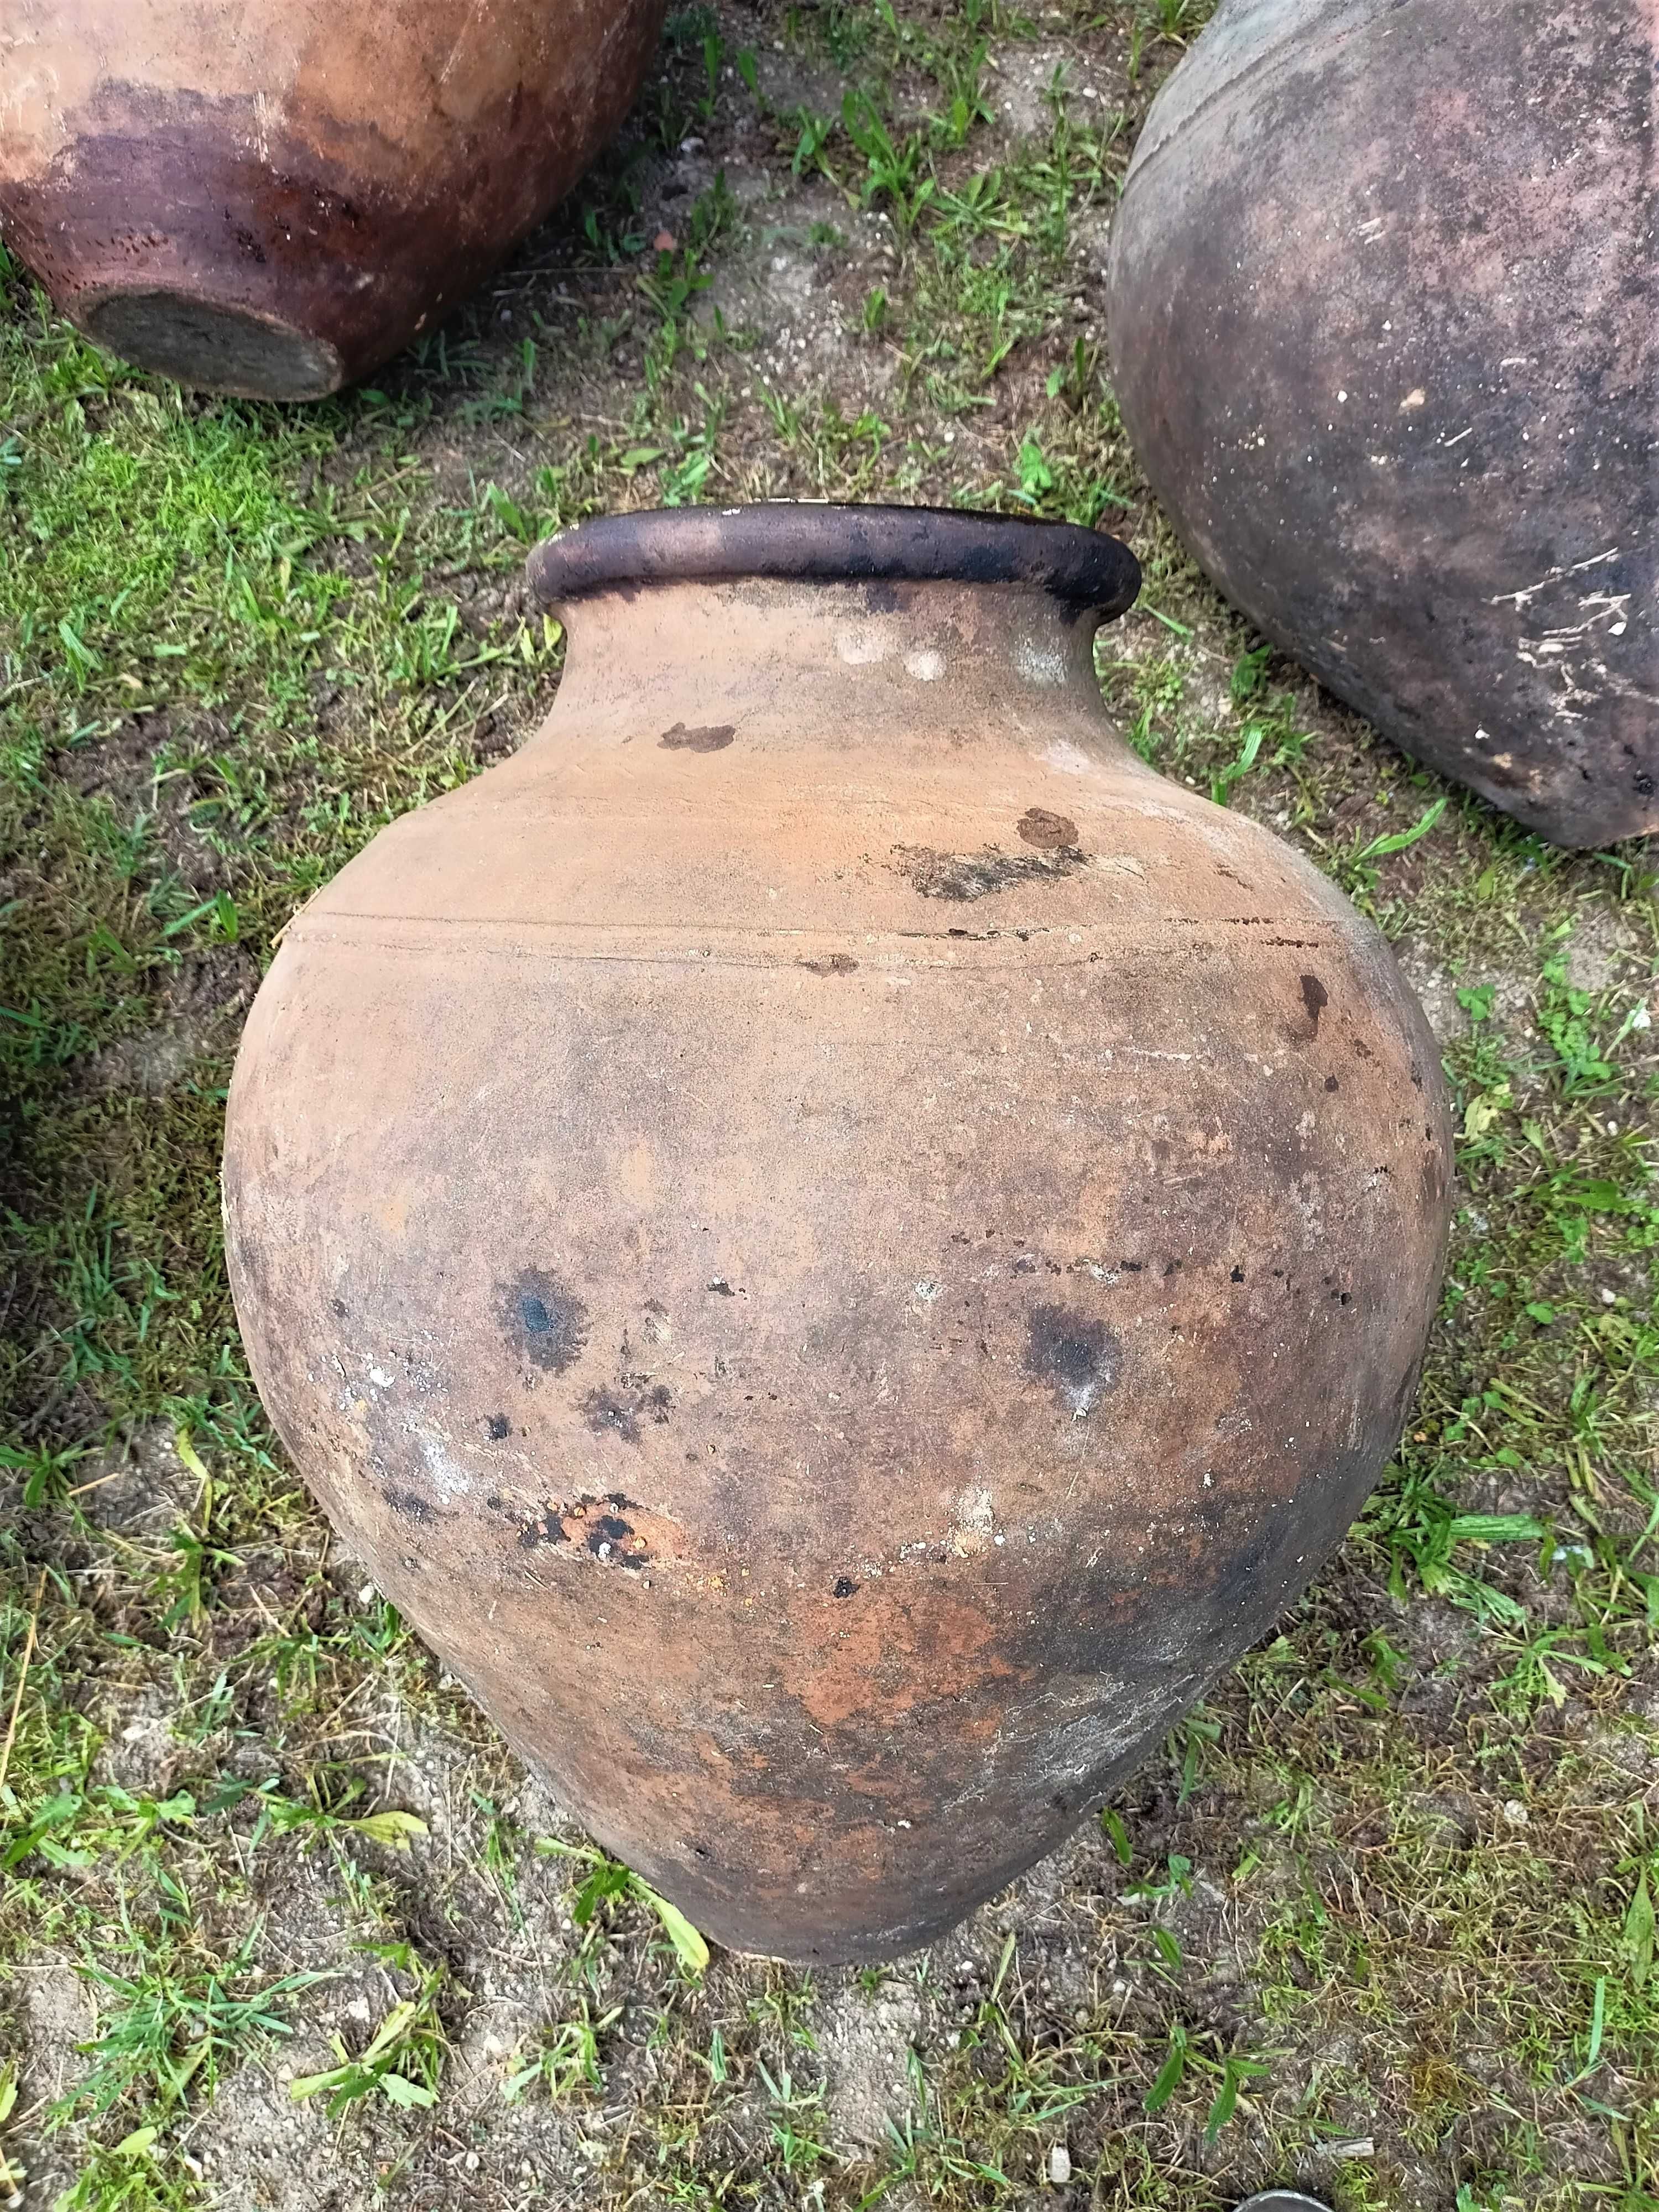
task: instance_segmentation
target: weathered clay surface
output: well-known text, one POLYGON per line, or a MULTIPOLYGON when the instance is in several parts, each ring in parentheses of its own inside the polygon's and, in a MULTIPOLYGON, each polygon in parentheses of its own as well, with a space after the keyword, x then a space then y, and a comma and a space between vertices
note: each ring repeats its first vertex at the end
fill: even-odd
POLYGON ((1126 418, 1153 485, 1195 556, 1237 606, 1395 741, 1554 840, 1585 847, 1659 829, 1659 191, 1654 155, 1658 0, 1227 0, 1159 97, 1139 143, 1115 228, 1109 313, 1115 374, 1126 418))
POLYGON ((594 1832, 723 1942, 795 1958, 879 1957, 924 1942, 1054 1846, 1307 1581, 1340 1539, 1400 1432, 1435 1297, 1448 1215, 1448 1130, 1434 1045, 1380 938, 1287 846, 1146 770, 1105 722, 1091 657, 1100 612, 1133 596, 1133 565, 1098 539, 1091 611, 1083 534, 983 520, 980 583, 927 580, 927 521, 818 510, 636 520, 543 548, 532 573, 568 620, 571 656, 550 724, 521 755, 386 830, 293 921, 251 1018, 230 1101, 225 1203, 237 1304, 263 1396, 296 1462, 391 1596, 594 1832), (842 539, 854 580, 800 580, 789 538, 808 520, 842 539), (682 580, 642 582, 641 532, 682 580), (756 574, 722 575, 726 536, 756 574))
POLYGON ((12 0, 0 25, 0 219, 6 241, 46 283, 59 307, 111 349, 186 382, 257 398, 313 398, 361 375, 397 350, 472 289, 579 176, 627 112, 655 42, 665 0, 390 0, 350 7, 320 0, 12 0))

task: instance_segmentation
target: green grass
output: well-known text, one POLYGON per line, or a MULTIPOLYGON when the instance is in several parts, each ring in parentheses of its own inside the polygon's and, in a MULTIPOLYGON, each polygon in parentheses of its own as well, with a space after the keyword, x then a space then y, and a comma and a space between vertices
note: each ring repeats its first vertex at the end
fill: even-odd
POLYGON ((1298 2174, 1344 2210, 1656 2212, 1659 1826, 1651 1798, 1659 1627, 1659 1202, 1652 1140, 1659 908, 1644 855, 1557 854, 1378 744, 1220 605, 1151 506, 1112 398, 1100 325, 1098 246, 1146 101, 1208 9, 1170 0, 1048 10, 832 4, 680 11, 627 137, 487 295, 363 392, 303 411, 198 400, 117 367, 57 321, 17 268, 0 276, 0 1729, 17 1707, 0 1796, 0 2155, 65 2212, 300 2203, 325 2166, 369 2203, 1018 2208, 1066 2146, 1079 2203, 1195 2212, 1298 2174), (543 531, 614 507, 785 494, 952 501, 1122 526, 1146 567, 1143 608, 1102 642, 1106 697, 1144 758, 1292 838, 1398 943, 1441 1022, 1459 1129, 1460 1206, 1445 1299, 1401 1450, 1332 1571, 1061 1861, 921 1962, 820 1978, 720 1958, 556 1814, 441 1669, 338 1555, 271 1435, 246 1375, 224 1280, 216 1172, 238 1022, 286 917, 389 818, 475 773, 529 732, 553 695, 561 643, 518 588, 526 548, 543 531), (860 2121, 845 2053, 868 2030, 878 2122, 860 2121), (775 256, 810 276, 808 311, 767 290, 775 256), (696 137, 705 151, 671 198, 659 167, 696 137), (1019 134, 1000 119, 1014 80, 1038 87, 1019 134), (806 313, 811 343, 785 361, 781 326, 806 313))

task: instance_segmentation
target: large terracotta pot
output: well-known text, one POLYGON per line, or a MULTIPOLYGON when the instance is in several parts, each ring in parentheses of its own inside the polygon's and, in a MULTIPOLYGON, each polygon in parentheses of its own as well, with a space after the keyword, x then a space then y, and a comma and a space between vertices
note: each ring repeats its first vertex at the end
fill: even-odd
POLYGON ((1227 0, 1158 97, 1142 135, 1115 223, 1109 327, 1123 415, 1155 489, 1199 561, 1243 611, 1395 741, 1551 838, 1585 847, 1659 829, 1659 191, 1653 160, 1659 3, 1646 0, 1227 0))
POLYGON ((5 240, 46 283, 59 308, 113 352, 193 386, 267 399, 314 399, 363 374, 397 351, 477 284, 574 181, 621 121, 647 68, 666 0, 7 0, 0 28, 0 222, 5 240))
POLYGON ((1448 1216, 1448 1129, 1433 1042, 1382 940, 1292 849, 1147 770, 1103 718, 1091 641, 1134 594, 1135 563, 1112 539, 1062 527, 912 510, 782 507, 631 517, 590 525, 538 550, 533 581, 569 626, 569 659, 550 722, 519 756, 386 831, 292 922, 251 1018, 230 1100, 225 1206, 237 1307, 266 1407, 326 1509, 392 1598, 592 1830, 722 1942, 799 1960, 883 1956, 928 1940, 1057 1843, 1302 1589, 1339 1542, 1400 1432, 1435 1300, 1448 1216))

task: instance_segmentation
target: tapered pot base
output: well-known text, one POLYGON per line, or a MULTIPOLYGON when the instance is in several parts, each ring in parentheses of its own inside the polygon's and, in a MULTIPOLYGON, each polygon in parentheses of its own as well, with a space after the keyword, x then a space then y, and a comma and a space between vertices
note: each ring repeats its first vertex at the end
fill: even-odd
POLYGON ((276 319, 222 305, 179 290, 151 289, 106 294, 81 316, 82 326, 95 343, 139 368, 161 374, 187 386, 198 386, 236 397, 288 402, 317 400, 338 390, 345 379, 342 360, 333 345, 276 319))
POLYGON ((192 388, 262 400, 313 401, 361 379, 436 328, 567 191, 620 124, 651 60, 665 0, 614 0, 555 8, 545 0, 8 0, 0 11, 0 223, 7 248, 41 281, 58 310, 109 351, 192 388))

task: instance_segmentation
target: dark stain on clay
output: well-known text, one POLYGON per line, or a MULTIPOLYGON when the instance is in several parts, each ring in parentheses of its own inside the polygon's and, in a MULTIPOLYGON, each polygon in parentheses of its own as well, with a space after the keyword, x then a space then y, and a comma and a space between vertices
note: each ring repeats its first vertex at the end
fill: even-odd
POLYGON ((972 854, 949 854, 921 847, 895 846, 892 866, 922 897, 968 902, 1019 885, 1061 878, 1088 865, 1088 856, 1073 846, 1025 855, 1008 854, 994 845, 972 854))
POLYGON ((665 1425, 670 1418, 672 1395, 665 1384, 651 1385, 626 1377, 619 1388, 604 1387, 588 1392, 578 1407, 587 1425, 596 1435, 613 1434, 631 1443, 640 1443, 644 1422, 665 1425))
POLYGON ((706 753, 716 751, 731 744, 736 734, 735 725, 688 726, 683 721, 676 723, 662 733, 658 744, 663 749, 706 753))
POLYGON ((562 1544, 568 1541, 561 1515, 556 1510, 550 1510, 538 1516, 534 1516, 521 1524, 518 1539, 520 1548, 528 1550, 546 1544, 562 1544))
POLYGON ((1058 1401, 1077 1419, 1085 1418, 1117 1382, 1121 1370, 1121 1346, 1103 1323, 1055 1304, 1034 1308, 1030 1319, 1026 1366, 1029 1374, 1054 1386, 1058 1401))
POLYGON ((1315 1036, 1318 1032, 1322 1013, 1329 1003, 1328 992, 1319 978, 1310 974, 1304 974, 1300 979, 1301 994, 1315 1036))
POLYGON ((804 960, 799 963, 810 972, 820 975, 837 975, 853 973, 858 969, 859 963, 856 958, 844 952, 836 952, 820 961, 804 960))
POLYGON ((650 1564, 649 1544, 625 1516, 638 1510, 623 1493, 617 1492, 599 1497, 586 1494, 569 1503, 549 1506, 524 1521, 518 1540, 521 1549, 533 1549, 544 1545, 572 1545, 606 1565, 618 1565, 636 1572, 650 1564))
POLYGON ((586 1346, 588 1315, 585 1305, 556 1278, 541 1269, 526 1269, 509 1284, 500 1286, 500 1316, 509 1340, 523 1358, 544 1372, 563 1373, 575 1363, 586 1346))
POLYGON ((437 1516, 432 1504, 412 1491, 387 1488, 382 1493, 386 1503, 392 1510, 401 1517, 422 1524, 432 1523, 437 1516))
POLYGON ((1078 846, 1079 835, 1076 824, 1068 817, 1040 807, 1032 806, 1020 819, 1017 826, 1019 836, 1026 844, 1045 851, 1054 851, 1078 846))

